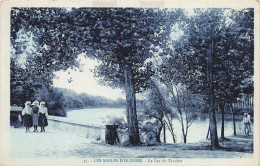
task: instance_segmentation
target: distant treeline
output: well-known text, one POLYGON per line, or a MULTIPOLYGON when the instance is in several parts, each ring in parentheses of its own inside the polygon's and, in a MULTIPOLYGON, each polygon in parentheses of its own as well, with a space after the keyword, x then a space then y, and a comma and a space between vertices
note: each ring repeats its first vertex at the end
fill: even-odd
POLYGON ((32 94, 31 97, 27 98, 28 99, 23 98, 19 98, 19 95, 11 94, 11 105, 16 104, 16 105, 24 107, 24 100, 29 100, 33 102, 35 100, 41 101, 45 101, 50 115, 61 116, 66 116, 66 112, 69 110, 75 109, 79 109, 93 107, 125 107, 126 100, 122 99, 113 100, 103 97, 99 96, 95 96, 84 93, 78 94, 72 90, 61 88, 51 87, 50 89, 44 88, 40 89, 32 94))
POLYGON ((30 56, 28 56, 25 63, 20 63, 17 56, 11 56, 10 73, 10 101, 11 105, 17 104, 16 105, 24 107, 24 104, 27 100, 32 102, 36 100, 41 101, 45 101, 50 115, 62 116, 66 116, 66 111, 72 109, 76 109, 90 107, 125 107, 125 99, 120 99, 114 101, 103 97, 91 95, 84 93, 78 94, 72 90, 61 88, 52 87, 54 75, 49 73, 50 67, 45 66, 39 59, 30 59, 30 56), (43 68, 47 70, 42 71, 43 68))
POLYGON ((116 100, 114 100, 108 99, 104 97, 91 95, 84 93, 78 94, 72 90, 60 88, 54 88, 57 92, 63 94, 64 100, 64 107, 67 109, 83 108, 90 107, 125 107, 126 103, 127 102, 123 99, 119 98, 116 100))

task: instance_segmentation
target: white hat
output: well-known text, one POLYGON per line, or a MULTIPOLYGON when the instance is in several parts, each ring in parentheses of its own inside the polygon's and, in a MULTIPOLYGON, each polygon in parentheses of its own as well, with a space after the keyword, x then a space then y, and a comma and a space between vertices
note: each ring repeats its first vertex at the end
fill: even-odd
POLYGON ((31 104, 31 102, 30 101, 26 101, 25 104, 26 105, 31 104))
POLYGON ((41 104, 39 105, 42 105, 46 103, 43 101, 39 103, 41 104))
POLYGON ((35 104, 39 105, 39 102, 37 100, 33 102, 32 105, 37 105, 35 104))

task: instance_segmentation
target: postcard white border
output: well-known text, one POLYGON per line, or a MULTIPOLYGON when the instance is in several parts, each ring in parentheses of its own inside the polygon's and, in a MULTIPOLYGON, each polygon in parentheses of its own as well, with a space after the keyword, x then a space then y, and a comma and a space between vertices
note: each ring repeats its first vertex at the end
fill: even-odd
MULTIPOLYGON (((259 9, 260 3, 256 0, 220 0, 216 1, 212 0, 166 0, 134 0, 130 1, 122 0, 75 0, 71 1, 65 0, 2 0, 0 3, 0 13, 1 11, 0 20, 0 59, 0 89, 1 91, 0 102, 0 165, 45 165, 100 165, 96 163, 90 163, 84 164, 83 159, 81 158, 59 159, 46 158, 46 159, 41 158, 33 159, 18 159, 10 158, 9 154, 10 154, 9 144, 10 136, 9 110, 10 102, 10 30, 10 11, 11 7, 143 7, 176 8, 254 8, 255 18, 255 34, 254 67, 255 79, 254 88, 254 110, 255 118, 254 123, 255 127, 254 134, 254 153, 253 158, 237 159, 232 158, 230 159, 215 159, 183 158, 183 162, 178 164, 166 163, 170 165, 230 165, 259 165, 259 106, 260 102, 259 97, 259 91, 260 83, 259 78, 260 74, 259 69, 260 60, 259 55, 259 23, 260 19, 259 15, 260 10, 259 9)), ((162 165, 155 163, 127 163, 127 165, 162 165)), ((100 163, 103 164, 110 165, 121 164, 126 165, 126 163, 100 163)))

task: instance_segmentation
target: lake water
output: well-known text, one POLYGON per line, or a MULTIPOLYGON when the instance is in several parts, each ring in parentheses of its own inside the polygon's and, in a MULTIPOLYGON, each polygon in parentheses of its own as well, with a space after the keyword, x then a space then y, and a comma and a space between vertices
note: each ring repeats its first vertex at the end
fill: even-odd
MULTIPOLYGON (((77 123, 98 126, 104 126, 108 123, 106 121, 111 117, 121 117, 125 119, 126 121, 126 118, 125 109, 119 108, 91 108, 87 109, 84 109, 71 111, 67 112, 67 116, 65 119, 71 122, 73 122, 77 123)), ((203 118, 197 118, 190 127, 188 131, 187 142, 189 143, 201 141, 206 139, 209 124, 209 120, 205 114, 203 118)), ((173 119, 174 130, 176 137, 177 142, 179 143, 183 142, 181 129, 181 125, 179 121, 175 119, 174 121, 173 119)), ((232 120, 225 120, 225 136, 229 136, 233 135, 233 124, 232 120)), ((236 126, 237 134, 243 134, 243 127, 242 122, 237 120, 236 122, 236 126)), ((221 122, 220 115, 217 115, 217 120, 218 136, 220 136, 221 128, 221 122)), ((173 142, 172 137, 169 131, 167 129, 166 134, 166 139, 167 143, 171 143, 173 142)), ((252 130, 253 132, 253 128, 252 126, 252 130)))

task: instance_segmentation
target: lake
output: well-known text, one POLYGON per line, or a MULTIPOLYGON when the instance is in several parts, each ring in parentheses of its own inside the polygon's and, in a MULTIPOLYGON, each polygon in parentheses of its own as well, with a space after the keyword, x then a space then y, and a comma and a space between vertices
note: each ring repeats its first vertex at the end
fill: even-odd
MULTIPOLYGON (((77 123, 98 126, 104 126, 108 123, 105 122, 109 119, 109 115, 111 117, 121 117, 125 119, 126 121, 126 118, 125 109, 121 108, 87 108, 89 109, 85 109, 75 110, 67 112, 67 117, 63 119, 69 120, 68 121, 77 123)), ((197 142, 206 139, 209 124, 209 120, 207 115, 203 115, 203 117, 199 118, 199 117, 195 120, 188 130, 187 143, 197 142)), ((179 143, 183 142, 180 122, 174 118, 173 122, 175 135, 176 135, 176 139, 178 143, 179 143)), ((232 120, 228 119, 229 120, 225 120, 225 136, 229 136, 233 135, 233 124, 232 120)), ((241 121, 237 120, 236 121, 236 126, 237 134, 243 134, 243 126, 241 121)), ((217 122, 218 136, 220 136, 221 130, 221 118, 219 114, 215 117, 217 118, 217 122)), ((169 131, 167 129, 166 134, 166 139, 167 143, 173 143, 172 137, 169 131)), ((252 127, 252 132, 253 130, 253 125, 252 127)), ((163 140, 163 138, 160 139, 163 140)))

